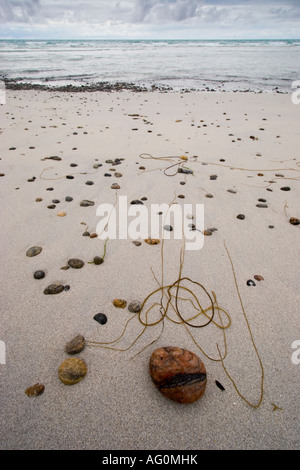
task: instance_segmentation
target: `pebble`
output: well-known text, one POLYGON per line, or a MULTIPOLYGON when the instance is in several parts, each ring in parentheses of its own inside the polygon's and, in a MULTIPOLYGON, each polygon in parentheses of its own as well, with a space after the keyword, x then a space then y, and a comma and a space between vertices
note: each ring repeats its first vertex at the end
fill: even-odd
POLYGON ((66 212, 63 211, 58 213, 57 212, 57 216, 62 217, 66 216, 66 212))
POLYGON ((113 183, 111 186, 111 189, 117 189, 115 190, 120 189, 120 187, 117 183, 113 183))
POLYGON ((90 238, 90 233, 87 231, 86 231, 81 235, 84 236, 89 236, 90 238))
POLYGON ((45 387, 43 384, 37 383, 36 384, 30 387, 25 390, 25 394, 29 397, 36 397, 42 395, 45 389, 45 387))
POLYGON ((282 191, 290 191, 291 188, 289 187, 284 187, 280 188, 282 191))
POLYGON ((211 175, 210 178, 210 180, 216 180, 218 176, 216 175, 211 175))
POLYGON ((290 224, 294 225, 298 225, 300 224, 300 220, 299 219, 295 217, 291 217, 289 221, 290 223, 290 224))
POLYGON ((80 259, 74 258, 68 260, 68 264, 71 268, 78 269, 82 268, 84 266, 84 262, 80 259))
POLYGON ((251 280, 251 279, 247 281, 247 286, 256 286, 256 285, 253 280, 251 280))
POLYGON ((162 347, 155 350, 150 357, 149 366, 150 375, 155 385, 164 396, 176 402, 183 404, 193 403, 202 397, 205 391, 207 379, 205 366, 198 356, 190 351, 177 347, 162 347))
POLYGON ((215 197, 211 194, 209 193, 204 196, 207 198, 211 198, 215 197))
POLYGON ((40 254, 42 250, 42 247, 36 246, 32 246, 34 247, 30 247, 26 252, 26 256, 31 257, 32 257, 36 256, 40 254))
POLYGON ((95 183, 92 181, 86 181, 86 183, 84 184, 88 185, 92 185, 95 183))
POLYGON ((99 313, 97 314, 93 317, 95 321, 96 320, 99 323, 103 325, 107 323, 107 316, 103 313, 99 313))
POLYGON ((115 172, 114 175, 116 178, 119 178, 123 176, 121 173, 117 172, 115 172))
POLYGON ((60 200, 56 199, 54 199, 53 198, 52 203, 56 204, 60 203, 60 200))
POLYGON ((92 233, 91 235, 90 233, 90 238, 96 238, 98 236, 97 233, 92 233))
POLYGON ((264 280, 263 276, 259 275, 254 275, 254 279, 258 281, 260 281, 264 280))
POLYGON ((131 242, 136 246, 140 246, 142 243, 139 241, 135 240, 131 242))
POLYGON ((47 208, 50 209, 55 209, 56 207, 56 205, 54 204, 50 204, 52 205, 48 205, 47 208))
POLYGON ((80 352, 84 349, 85 345, 85 338, 81 335, 77 335, 70 341, 66 344, 65 351, 66 353, 71 355, 76 354, 80 352))
POLYGON ((132 200, 130 204, 135 205, 139 205, 137 204, 143 205, 143 202, 139 200, 132 200))
POLYGON ((181 194, 177 196, 179 197, 178 198, 184 199, 185 197, 185 196, 181 194))
POLYGON ((165 230, 170 232, 173 231, 173 227, 170 225, 165 225, 164 227, 164 231, 165 230))
POLYGON ((65 199, 65 201, 69 202, 73 201, 73 198, 69 196, 66 196, 65 199))
POLYGON ((103 258, 99 256, 95 256, 93 260, 94 264, 96 265, 100 265, 104 262, 104 258, 103 258))
POLYGON ((259 198, 258 201, 261 202, 266 203, 267 201, 267 200, 263 198, 259 198))
POLYGON ((104 176, 106 177, 110 177, 113 176, 109 173, 105 173, 104 176))
POLYGON ((193 171, 189 169, 182 168, 178 168, 178 173, 189 174, 193 174, 193 171))
POLYGON ((148 238, 150 239, 145 239, 145 242, 150 245, 156 245, 160 243, 160 240, 158 239, 154 239, 148 238))
POLYGON ((87 200, 83 200, 80 202, 80 206, 83 207, 94 206, 94 202, 92 201, 87 200))
POLYGON ((70 175, 66 175, 66 179, 74 179, 74 176, 70 175))
POLYGON ((213 232, 210 230, 207 229, 203 231, 203 234, 206 236, 211 236, 213 232))
POLYGON ((36 272, 35 270, 33 277, 36 279, 43 279, 45 276, 45 272, 42 270, 37 270, 36 272))
POLYGON ((256 207, 263 208, 268 208, 268 205, 263 203, 260 203, 256 205, 256 207))
POLYGON ((236 190, 230 189, 228 189, 227 192, 234 194, 236 194, 236 190))
POLYGON ((40 198, 36 198, 35 200, 36 202, 40 202, 44 199, 40 198))
POLYGON ((132 313, 136 313, 140 312, 140 311, 142 307, 142 303, 138 301, 132 301, 128 306, 128 310, 132 313))
POLYGON ((87 367, 85 363, 82 359, 76 358, 69 358, 62 362, 58 370, 58 377, 63 383, 67 385, 71 385, 77 383, 84 378, 87 372, 87 367))
POLYGON ((71 163, 70 166, 71 167, 76 167, 79 165, 75 163, 71 163))
POLYGON ((64 286, 60 284, 51 284, 44 290, 44 294, 47 295, 52 295, 61 293, 64 290, 64 286))
POLYGON ((245 215, 243 214, 238 214, 237 217, 237 219, 244 220, 245 219, 245 215))
POLYGON ((122 299, 114 299, 113 301, 113 305, 118 308, 125 308, 127 304, 126 300, 122 299))

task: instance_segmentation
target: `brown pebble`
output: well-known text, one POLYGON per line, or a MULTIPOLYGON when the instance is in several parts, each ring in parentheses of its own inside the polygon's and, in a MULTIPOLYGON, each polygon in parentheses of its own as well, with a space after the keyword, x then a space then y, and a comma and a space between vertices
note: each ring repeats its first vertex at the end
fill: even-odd
POLYGON ((84 349, 85 345, 85 338, 81 335, 77 335, 70 341, 66 344, 65 351, 68 354, 72 354, 70 355, 76 354, 80 352, 84 349))
POLYGON ((300 224, 300 220, 299 219, 295 217, 291 217, 289 221, 290 223, 290 224, 294 225, 298 225, 300 224))
POLYGON ((259 275, 254 275, 254 279, 258 281, 260 281, 264 280, 263 276, 259 275))
POLYGON ((160 240, 158 239, 154 239, 148 238, 150 239, 145 239, 145 242, 150 245, 156 245, 160 243, 160 240))
POLYGON ((90 238, 96 238, 98 236, 97 233, 92 233, 90 236, 90 238))
POLYGON ((25 394, 29 397, 34 397, 39 396, 44 393, 45 387, 43 384, 37 383, 36 384, 30 387, 25 390, 25 394))
POLYGON ((127 304, 126 300, 120 299, 114 299, 113 301, 113 305, 118 308, 125 308, 127 304))
POLYGON ((72 385, 78 382, 83 379, 86 374, 87 370, 86 364, 82 359, 76 358, 69 358, 62 362, 58 370, 58 376, 63 383, 67 385, 72 385))
POLYGON ((155 350, 150 357, 149 366, 150 375, 154 383, 160 392, 166 397, 179 403, 185 404, 192 403, 202 397, 205 391, 207 379, 206 370, 204 364, 197 355, 185 349, 174 347, 162 347, 155 350))

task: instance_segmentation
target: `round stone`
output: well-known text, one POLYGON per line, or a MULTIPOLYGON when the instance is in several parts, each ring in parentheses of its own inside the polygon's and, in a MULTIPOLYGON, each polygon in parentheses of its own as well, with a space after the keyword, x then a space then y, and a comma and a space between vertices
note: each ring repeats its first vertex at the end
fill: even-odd
POLYGON ((111 189, 120 189, 120 187, 117 183, 113 183, 111 186, 111 189))
POLYGON ((66 196, 65 199, 65 201, 70 202, 74 199, 73 198, 69 196, 66 196))
POLYGON ((68 264, 71 268, 78 269, 82 268, 84 266, 84 262, 80 259, 74 258, 68 260, 68 264))
POLYGON ((53 295, 61 293, 64 289, 64 286, 60 284, 51 284, 44 290, 44 294, 47 295, 53 295))
POLYGON ((164 396, 179 403, 186 404, 195 402, 203 396, 206 386, 207 378, 205 366, 198 356, 190 351, 177 347, 162 347, 155 350, 150 357, 149 366, 150 375, 155 385, 164 396))
POLYGON ((242 220, 246 219, 245 218, 245 215, 243 214, 238 214, 237 217, 237 219, 242 220))
POLYGON ((35 271, 33 276, 34 276, 35 279, 43 279, 45 276, 45 272, 42 270, 38 270, 36 271, 35 271))
POLYGON ((95 256, 93 262, 94 260, 94 264, 99 265, 101 265, 104 261, 103 257, 97 256, 95 256))
POLYGON ((69 358, 62 362, 58 370, 58 376, 63 383, 67 385, 72 385, 78 382, 83 379, 86 374, 87 370, 86 364, 82 359, 76 358, 69 358))
POLYGON ((128 310, 132 313, 136 313, 140 312, 140 311, 142 307, 142 306, 141 302, 137 301, 132 301, 128 306, 128 310))
POLYGON ((127 304, 126 300, 122 299, 114 299, 113 301, 113 305, 118 308, 125 308, 127 304))
POLYGON ((102 313, 99 313, 97 314, 93 317, 95 321, 96 320, 99 323, 103 325, 107 323, 107 317, 106 315, 102 313))
POLYGON ((85 345, 85 338, 81 335, 77 335, 70 341, 66 344, 65 351, 68 354, 72 354, 70 355, 76 354, 80 352, 84 349, 85 345))
POLYGON ((42 248, 38 246, 34 246, 30 248, 29 248, 26 253, 26 256, 31 257, 32 257, 36 256, 40 254, 42 250, 42 248))

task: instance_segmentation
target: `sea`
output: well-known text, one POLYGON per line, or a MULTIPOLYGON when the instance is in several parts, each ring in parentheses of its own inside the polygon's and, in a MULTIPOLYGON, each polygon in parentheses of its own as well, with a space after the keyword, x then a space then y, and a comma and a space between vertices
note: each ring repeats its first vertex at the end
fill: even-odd
POLYGON ((69 85, 84 87, 101 82, 116 83, 129 83, 148 88, 155 87, 177 91, 183 90, 240 91, 289 93, 292 89, 293 83, 300 80, 300 40, 0 40, 0 79, 19 83, 42 84, 52 87, 69 85))

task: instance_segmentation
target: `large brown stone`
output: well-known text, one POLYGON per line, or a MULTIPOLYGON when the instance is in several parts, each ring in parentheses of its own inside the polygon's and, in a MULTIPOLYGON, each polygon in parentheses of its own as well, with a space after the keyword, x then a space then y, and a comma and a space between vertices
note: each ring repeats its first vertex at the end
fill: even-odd
POLYGON ((174 401, 184 404, 192 403, 202 397, 205 391, 207 379, 205 366, 198 356, 187 350, 177 347, 162 347, 155 350, 150 357, 149 366, 150 375, 154 383, 160 392, 166 397, 174 401))
POLYGON ((67 385, 71 385, 76 383, 83 379, 86 374, 87 370, 86 364, 82 359, 76 358, 69 358, 62 362, 60 366, 58 371, 58 375, 60 379, 63 383, 67 385))

